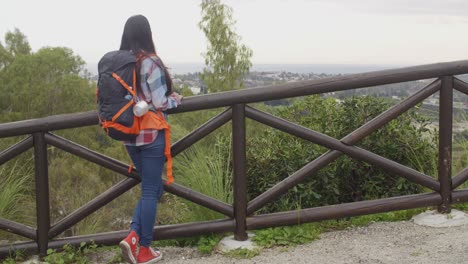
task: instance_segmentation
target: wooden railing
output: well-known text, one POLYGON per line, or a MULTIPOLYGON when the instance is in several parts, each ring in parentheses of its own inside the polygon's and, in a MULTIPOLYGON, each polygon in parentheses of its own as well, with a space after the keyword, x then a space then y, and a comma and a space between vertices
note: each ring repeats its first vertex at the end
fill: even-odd
MULTIPOLYGON (((214 221, 158 226, 154 230, 155 239, 165 239, 185 237, 217 232, 234 232, 236 240, 246 240, 248 230, 277 226, 288 225, 398 210, 431 206, 438 206, 440 212, 449 212, 453 203, 468 202, 468 190, 453 190, 468 180, 468 167, 451 178, 451 168, 453 88, 468 95, 468 84, 453 76, 468 73, 468 60, 358 74, 249 89, 186 98, 180 108, 169 110, 169 114, 224 107, 225 110, 171 146, 173 156, 175 156, 232 119, 234 177, 233 181, 234 205, 227 204, 175 183, 165 187, 166 191, 220 213, 228 218, 214 221), (249 103, 383 85, 431 78, 436 80, 341 139, 336 139, 248 106, 249 103), (255 212, 307 178, 311 176, 344 154, 380 167, 430 189, 434 192, 343 204, 254 216, 255 212), (356 143, 438 91, 440 92, 439 148, 438 175, 437 179, 358 147, 356 143), (251 201, 247 201, 246 166, 246 117, 330 149, 325 153, 251 201)), ((128 230, 81 236, 53 239, 89 215, 138 184, 140 179, 136 171, 128 172, 128 165, 53 134, 54 130, 98 125, 97 112, 87 112, 53 116, 31 120, 0 124, 0 138, 24 135, 30 136, 0 153, 0 166, 28 149, 34 147, 37 229, 0 217, 0 229, 28 238, 32 241, 0 247, 0 256, 4 256, 13 250, 22 250, 44 256, 48 248, 59 248, 66 244, 76 245, 91 241, 104 245, 114 245, 127 235, 128 230), (53 146, 128 177, 54 224, 50 223, 49 189, 47 145, 53 146)))

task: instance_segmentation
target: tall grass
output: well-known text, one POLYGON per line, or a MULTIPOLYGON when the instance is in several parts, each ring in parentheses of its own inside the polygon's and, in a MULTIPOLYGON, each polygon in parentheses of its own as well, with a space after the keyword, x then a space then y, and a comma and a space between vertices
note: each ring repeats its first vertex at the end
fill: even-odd
MULTIPOLYGON (((228 203, 232 203, 232 170, 230 167, 231 152, 230 139, 224 139, 220 137, 214 137, 215 143, 207 145, 207 144, 202 145, 196 144, 175 158, 174 165, 175 174, 179 183, 218 200, 228 203)), ((189 212, 186 220, 193 221, 198 221, 219 219, 222 215, 209 209, 193 204, 189 204, 189 212)))
POLYGON ((31 198, 29 187, 32 176, 33 168, 27 163, 22 163, 16 160, 11 167, 4 165, 0 167, 0 216, 6 219, 17 220, 19 214, 22 210, 20 204, 24 201, 31 198))
MULTIPOLYGON (((421 155, 421 148, 418 149, 411 145, 407 143, 406 150, 402 149, 401 151, 407 151, 408 155, 409 163, 412 164, 412 168, 425 174, 433 177, 437 179, 438 171, 438 161, 437 152, 438 136, 435 130, 428 130, 426 133, 424 140, 425 140, 427 144, 431 146, 431 150, 434 155, 421 155)), ((427 146, 426 149, 430 149, 427 146)))

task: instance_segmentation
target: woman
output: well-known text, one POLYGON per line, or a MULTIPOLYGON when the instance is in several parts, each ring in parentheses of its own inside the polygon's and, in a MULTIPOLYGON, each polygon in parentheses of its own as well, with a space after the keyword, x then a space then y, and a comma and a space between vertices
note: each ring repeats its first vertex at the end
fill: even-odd
MULTIPOLYGON (((163 192, 163 184, 161 176, 165 161, 164 151, 165 147, 165 130, 143 129, 135 140, 124 142, 127 150, 141 178, 141 196, 135 208, 129 234, 119 245, 122 250, 123 258, 130 263, 154 263, 162 258, 161 252, 150 247, 153 237, 153 228, 155 221, 157 209, 157 203, 163 192)), ((156 53, 151 30, 148 20, 143 15, 137 15, 129 18, 125 25, 121 43, 120 50, 128 50, 133 52, 137 58, 136 69, 137 73, 137 101, 145 100, 149 106, 149 112, 144 115, 154 114, 157 110, 164 110, 177 107, 181 102, 182 97, 176 93, 172 91, 172 81, 166 68, 156 53)))

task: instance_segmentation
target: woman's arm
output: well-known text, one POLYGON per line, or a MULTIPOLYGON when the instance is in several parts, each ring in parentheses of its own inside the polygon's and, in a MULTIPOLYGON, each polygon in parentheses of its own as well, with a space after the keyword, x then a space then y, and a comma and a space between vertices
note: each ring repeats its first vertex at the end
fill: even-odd
POLYGON ((150 63, 146 60, 143 61, 142 66, 142 72, 146 72, 148 74, 142 74, 141 83, 143 92, 145 93, 145 97, 149 99, 150 98, 155 109, 163 110, 174 108, 181 104, 182 96, 174 92, 170 95, 166 96, 167 89, 166 78, 164 71, 153 61, 149 59, 150 63), (147 70, 143 69, 143 67, 147 67, 147 70))

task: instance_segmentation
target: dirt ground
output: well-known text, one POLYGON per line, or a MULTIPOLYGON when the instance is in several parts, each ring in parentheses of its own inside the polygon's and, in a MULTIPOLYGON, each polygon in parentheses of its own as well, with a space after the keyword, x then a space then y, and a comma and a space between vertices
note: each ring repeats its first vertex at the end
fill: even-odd
MULTIPOLYGON (((401 222, 376 222, 364 227, 358 227, 346 230, 329 232, 322 234, 320 239, 307 244, 291 248, 283 248, 263 249, 260 255, 250 259, 238 259, 217 254, 206 256, 202 255, 192 248, 161 248, 164 258, 160 263, 185 264, 193 263, 198 264, 219 264, 230 263, 234 264, 257 263, 282 264, 286 263, 303 264, 317 263, 350 264, 358 263, 365 264, 434 264, 438 263, 451 264, 459 264, 468 263, 468 226, 441 228, 423 227, 409 221, 401 222)), ((97 263, 107 263, 116 253, 108 252, 109 253, 98 256, 93 260, 97 263)))

